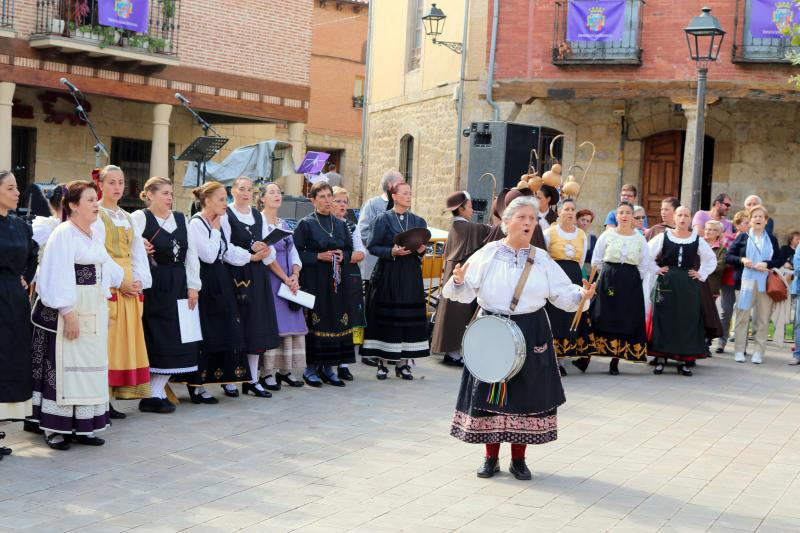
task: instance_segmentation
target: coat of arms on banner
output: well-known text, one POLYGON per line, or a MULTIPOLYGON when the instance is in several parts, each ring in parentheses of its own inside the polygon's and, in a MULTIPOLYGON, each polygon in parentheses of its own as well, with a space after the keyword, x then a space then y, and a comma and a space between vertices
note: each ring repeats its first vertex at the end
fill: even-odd
POLYGON ((783 31, 789 28, 792 24, 794 12, 793 11, 791 2, 785 1, 787 2, 779 2, 775 4, 775 8, 772 14, 772 20, 778 30, 783 31))
POLYGON ((133 4, 132 0, 116 0, 114 6, 114 10, 117 16, 123 19, 129 19, 133 11, 133 4))
POLYGON ((591 32, 599 33, 605 26, 606 21, 605 8, 601 7, 592 7, 587 17, 587 27, 591 32))

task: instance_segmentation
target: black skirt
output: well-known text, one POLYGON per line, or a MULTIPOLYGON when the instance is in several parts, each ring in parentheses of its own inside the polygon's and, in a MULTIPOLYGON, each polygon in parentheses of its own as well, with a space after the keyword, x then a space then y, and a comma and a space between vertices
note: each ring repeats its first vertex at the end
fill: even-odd
POLYGON ((641 279, 638 268, 633 265, 614 263, 604 263, 597 285, 597 294, 590 309, 592 355, 620 358, 635 362, 646 362, 647 349, 644 298, 641 279))
POLYGON ((500 386, 482 382, 473 377, 465 367, 457 400, 451 435, 463 441, 471 443, 486 443, 507 442, 523 444, 542 444, 557 439, 557 407, 566 402, 560 376, 550 328, 546 312, 543 308, 535 312, 511 317, 523 333, 526 345, 526 359, 520 372, 505 384, 505 404, 491 400, 493 389, 500 386))
POLYGON ((210 264, 201 261, 200 275, 202 284, 198 302, 203 339, 200 344, 200 351, 198 361, 198 369, 195 373, 187 374, 187 382, 192 385, 201 385, 211 383, 231 383, 247 381, 251 379, 245 351, 246 346, 241 321, 238 313, 232 280, 224 264, 220 261, 210 264))
POLYGON ((343 268, 342 279, 343 290, 347 301, 347 313, 350 319, 350 325, 355 328, 363 327, 366 325, 364 296, 362 284, 362 279, 359 268, 357 264, 348 264, 343 268))
POLYGON ((430 354, 428 339, 426 307, 426 296, 422 276, 420 258, 415 254, 388 259, 380 259, 373 273, 367 304, 367 325, 364 335, 364 343, 361 352, 364 356, 394 360, 425 357, 430 354))
POLYGON ((334 290, 332 263, 318 262, 313 267, 301 269, 301 289, 315 295, 314 309, 305 310, 307 324, 309 332, 306 337, 306 357, 308 366, 332 366, 356 362, 353 341, 353 327, 349 313, 346 284, 340 283, 334 290))
POLYGON ((191 372, 197 369, 198 359, 198 343, 183 343, 181 337, 177 301, 187 298, 187 284, 184 264, 174 263, 151 267, 152 287, 144 291, 144 299, 142 319, 145 339, 150 365, 150 372, 154 374, 174 374, 191 372))
POLYGON ((666 357, 678 360, 692 360, 705 357, 705 333, 701 300, 702 283, 689 277, 687 268, 670 266, 668 271, 659 276, 656 281, 650 320, 649 353, 654 356, 666 357))
POLYGON ((237 306, 243 329, 247 354, 261 354, 268 350, 278 347, 281 341, 278 331, 276 314, 272 291, 269 280, 267 268, 262 262, 254 262, 241 266, 226 265, 234 284, 234 289, 237 306))
MULTIPOLYGON (((565 312, 548 302, 545 307, 552 328, 555 348, 558 357, 582 357, 589 354, 591 346, 589 331, 589 320, 588 313, 582 313, 576 331, 569 331, 576 312, 565 312)), ((569 260, 555 260, 575 285, 582 286, 583 277, 580 263, 569 260)))
POLYGON ((19 276, 9 275, 2 273, 0 277, 0 333, 0 386, 0 403, 16 403, 29 401, 32 397, 31 350, 32 330, 30 320, 30 304, 28 296, 21 284, 19 276))

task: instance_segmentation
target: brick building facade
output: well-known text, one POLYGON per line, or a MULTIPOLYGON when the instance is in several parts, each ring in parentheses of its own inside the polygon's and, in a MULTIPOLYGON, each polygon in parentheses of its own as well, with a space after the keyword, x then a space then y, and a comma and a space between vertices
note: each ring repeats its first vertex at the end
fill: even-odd
MULTIPOLYGON (((128 201, 133 202, 144 180, 151 175, 169 175, 180 182, 185 164, 171 161, 170 156, 181 152, 202 131, 173 95, 179 91, 230 141, 214 160, 220 160, 237 147, 268 139, 290 140, 295 159, 304 153, 304 134, 310 99, 310 64, 312 25, 312 4, 306 0, 274 0, 266 10, 261 3, 249 1, 226 4, 224 9, 209 0, 150 0, 149 34, 129 34, 97 25, 97 0, 87 0, 88 13, 78 14, 74 7, 85 0, 47 0, 40 2, 4 2, 0 38, 0 167, 13 167, 23 182, 86 178, 94 164, 93 139, 85 125, 74 120, 71 102, 59 78, 66 77, 86 94, 87 110, 115 163, 128 167, 128 201)), ((283 176, 284 188, 298 192, 302 186, 301 176, 283 176)))

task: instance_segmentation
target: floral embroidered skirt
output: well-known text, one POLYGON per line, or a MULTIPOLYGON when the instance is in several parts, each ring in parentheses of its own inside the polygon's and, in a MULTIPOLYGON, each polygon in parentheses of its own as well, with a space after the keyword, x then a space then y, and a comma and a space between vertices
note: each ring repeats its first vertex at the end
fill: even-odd
POLYGON ((527 354, 524 365, 518 374, 506 383, 503 397, 499 402, 493 392, 497 389, 497 385, 481 382, 464 369, 451 430, 451 435, 467 443, 493 443, 506 442, 518 444, 543 444, 557 439, 557 407, 565 402, 565 398, 547 316, 543 308, 535 312, 511 317, 524 334, 527 354))

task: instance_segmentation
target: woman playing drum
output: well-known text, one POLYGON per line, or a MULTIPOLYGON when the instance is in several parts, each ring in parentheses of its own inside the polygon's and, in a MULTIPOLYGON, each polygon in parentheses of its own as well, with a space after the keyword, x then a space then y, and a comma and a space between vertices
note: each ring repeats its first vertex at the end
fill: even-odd
MULTIPOLYGON (((467 304, 477 297, 481 315, 509 315, 524 337, 526 356, 521 370, 504 384, 480 382, 465 368, 450 435, 469 443, 485 443, 487 459, 477 473, 478 477, 489 478, 499 471, 498 460, 500 442, 512 443, 512 459, 510 471, 517 479, 531 479, 531 474, 526 465, 524 457, 526 444, 543 444, 557 439, 557 409, 565 400, 548 320, 544 307, 548 301, 560 309, 567 311, 577 311, 582 295, 594 296, 594 287, 574 285, 566 274, 543 250, 530 245, 536 222, 538 207, 535 198, 517 198, 506 207, 502 215, 504 240, 489 243, 474 254, 463 266, 457 264, 452 277, 443 288, 443 297, 467 304), (528 261, 532 265, 515 307, 511 305, 516 286, 528 261)), ((484 341, 488 346, 497 344, 497 339, 489 338, 484 341)), ((490 355, 493 350, 482 350, 490 355)))

